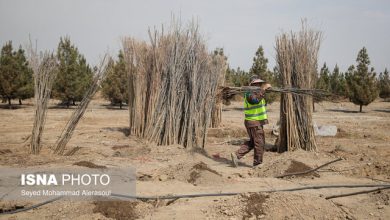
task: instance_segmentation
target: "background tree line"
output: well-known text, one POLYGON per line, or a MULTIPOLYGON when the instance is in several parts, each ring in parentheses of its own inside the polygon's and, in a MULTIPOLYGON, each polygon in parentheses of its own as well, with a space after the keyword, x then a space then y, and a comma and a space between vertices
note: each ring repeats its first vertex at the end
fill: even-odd
MULTIPOLYGON (((60 104, 69 107, 82 100, 84 94, 91 84, 93 76, 93 70, 84 57, 79 51, 77 47, 72 43, 69 37, 60 38, 60 40, 55 54, 57 62, 57 77, 53 86, 52 98, 60 100, 60 104)), ((3 103, 7 102, 10 107, 13 99, 18 99, 20 104, 22 104, 22 100, 34 97, 33 72, 28 63, 25 52, 20 45, 18 50, 14 50, 11 41, 2 46, 0 57, 0 97, 3 103)), ((107 70, 108 71, 106 80, 102 86, 102 90, 103 96, 113 104, 119 104, 120 108, 127 102, 127 78, 123 54, 120 50, 117 62, 110 58, 109 64, 107 70)))
MULTIPOLYGON (((362 110, 362 106, 366 106, 376 99, 378 96, 386 100, 390 97, 390 84, 389 73, 387 69, 380 73, 378 78, 374 69, 371 65, 367 50, 364 46, 358 53, 356 60, 356 66, 351 65, 345 73, 341 72, 337 64, 335 66, 331 72, 325 62, 317 74, 315 72, 315 88, 327 91, 333 94, 333 99, 347 99, 360 107, 360 113, 362 110)), ((261 45, 257 50, 254 57, 252 66, 248 72, 244 71, 239 68, 235 69, 228 68, 226 75, 226 81, 229 86, 244 86, 248 85, 250 76, 256 75, 270 83, 275 87, 280 86, 280 75, 276 67, 272 71, 268 69, 268 59, 264 56, 264 52, 261 45)), ((267 103, 271 103, 278 99, 279 95, 275 93, 271 93, 266 96, 267 103)), ((315 102, 319 102, 324 100, 315 99, 315 102)))
MULTIPOLYGON (((370 64, 370 60, 366 48, 363 47, 358 53, 356 61, 356 65, 351 65, 346 72, 341 72, 336 64, 331 72, 326 62, 315 75, 316 82, 315 87, 332 93, 339 99, 347 99, 359 106, 362 112, 362 106, 368 105, 378 97, 386 99, 390 98, 390 84, 389 73, 387 69, 380 73, 378 77, 374 69, 370 64)), ((92 82, 93 70, 79 50, 71 41, 69 37, 60 38, 60 40, 55 55, 57 59, 57 78, 53 87, 52 98, 60 100, 60 104, 68 107, 82 100, 84 94, 92 82)), ((12 99, 18 99, 21 105, 23 100, 34 96, 33 81, 33 73, 28 64, 24 51, 21 46, 15 51, 10 40, 2 46, 0 57, 0 96, 3 103, 7 101, 10 106, 12 99)), ((116 59, 110 58, 107 70, 107 76, 101 91, 104 98, 110 101, 111 105, 119 105, 120 108, 127 103, 128 98, 127 91, 127 74, 123 52, 119 51, 116 59)), ((228 67, 225 76, 225 84, 229 86, 245 86, 249 84, 249 80, 252 75, 256 75, 270 83, 275 87, 280 86, 280 77, 277 69, 270 70, 268 67, 268 60, 265 56, 262 46, 259 46, 254 55, 252 66, 248 72, 237 67, 236 69, 228 67)), ((267 103, 271 103, 278 99, 279 94, 271 93, 266 96, 267 103)), ((224 52, 222 48, 218 48, 213 52, 224 55, 224 52)), ((314 100, 317 102, 323 101, 321 100, 314 100)))

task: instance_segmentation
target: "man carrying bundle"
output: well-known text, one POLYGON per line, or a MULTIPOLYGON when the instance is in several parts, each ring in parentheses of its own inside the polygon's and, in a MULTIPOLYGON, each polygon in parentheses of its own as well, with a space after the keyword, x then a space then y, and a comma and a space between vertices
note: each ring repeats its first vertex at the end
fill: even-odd
POLYGON ((248 133, 250 140, 245 143, 240 149, 233 153, 231 153, 232 162, 235 167, 237 167, 238 163, 237 161, 254 148, 254 155, 253 168, 257 167, 262 164, 263 160, 263 155, 265 143, 265 138, 263 129, 263 125, 268 124, 268 119, 266 109, 266 103, 264 98, 265 92, 268 88, 271 88, 271 85, 263 80, 259 79, 256 75, 251 78, 250 86, 259 87, 259 90, 246 92, 244 96, 244 105, 245 121, 244 123, 248 133))

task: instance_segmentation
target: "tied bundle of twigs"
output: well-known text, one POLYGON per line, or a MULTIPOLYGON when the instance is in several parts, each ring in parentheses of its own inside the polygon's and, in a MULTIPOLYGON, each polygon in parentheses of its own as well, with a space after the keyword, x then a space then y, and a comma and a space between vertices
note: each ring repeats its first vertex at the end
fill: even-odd
POLYGON ((47 52, 42 54, 38 54, 37 49, 33 47, 30 40, 29 51, 29 64, 33 70, 34 76, 34 90, 35 110, 35 114, 34 121, 31 138, 30 151, 33 154, 39 154, 42 148, 41 143, 41 139, 44 128, 46 118, 47 110, 48 103, 50 99, 51 90, 57 73, 56 68, 57 66, 55 57, 51 54, 47 52))
POLYGON ((129 100, 130 134, 143 138, 161 145, 180 144, 186 147, 199 146, 204 146, 207 129, 210 123, 211 112, 215 101, 218 83, 221 74, 226 65, 225 60, 208 53, 203 39, 199 33, 198 26, 192 22, 188 27, 184 28, 177 22, 173 21, 170 28, 167 32, 149 31, 150 43, 136 40, 132 38, 124 38, 123 43, 123 49, 129 76, 129 100))
MULTIPOLYGON (((332 94, 324 90, 313 89, 293 88, 283 88, 271 87, 273 88, 269 88, 264 92, 275 92, 283 94, 292 93, 290 94, 301 95, 307 95, 309 96, 321 98, 323 100, 327 98, 332 96, 332 94)), ((231 100, 233 96, 240 94, 247 93, 245 92, 259 91, 261 87, 249 86, 245 86, 243 87, 220 87, 222 99, 226 101, 227 101, 231 100)))
POLYGON ((74 131, 78 123, 83 116, 92 98, 98 90, 106 75, 106 68, 107 60, 105 55, 94 75, 92 84, 85 94, 77 109, 75 109, 63 130, 60 136, 57 140, 53 149, 55 154, 62 155, 70 155, 74 153, 78 147, 70 150, 69 152, 65 153, 65 149, 67 144, 71 138, 74 131))
MULTIPOLYGON (((225 82, 225 75, 227 67, 226 59, 225 57, 218 54, 214 54, 213 57, 213 63, 212 68, 213 68, 212 72, 214 72, 219 75, 218 84, 218 88, 224 87, 223 86, 225 82)), ((213 128, 215 128, 219 127, 222 121, 222 99, 218 98, 218 93, 217 96, 216 101, 212 109, 211 120, 211 124, 209 125, 213 128)))
MULTIPOLYGON (((321 40, 321 32, 311 30, 307 28, 303 21, 301 32, 288 34, 284 33, 276 38, 276 49, 277 53, 276 57, 277 63, 277 67, 281 75, 282 88, 303 88, 311 90, 314 86, 314 81, 317 70, 317 58, 321 40)), ((282 93, 280 106, 280 132, 278 148, 279 153, 289 150, 302 149, 310 151, 316 150, 316 144, 312 118, 312 108, 313 98, 307 95, 303 96, 292 93, 282 93)))

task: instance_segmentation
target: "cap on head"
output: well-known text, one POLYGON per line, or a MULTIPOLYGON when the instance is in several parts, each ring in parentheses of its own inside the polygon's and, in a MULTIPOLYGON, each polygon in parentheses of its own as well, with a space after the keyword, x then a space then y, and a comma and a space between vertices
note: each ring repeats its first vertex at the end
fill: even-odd
POLYGON ((266 81, 262 80, 257 76, 252 76, 250 80, 251 80, 250 83, 250 85, 257 83, 262 83, 266 81))

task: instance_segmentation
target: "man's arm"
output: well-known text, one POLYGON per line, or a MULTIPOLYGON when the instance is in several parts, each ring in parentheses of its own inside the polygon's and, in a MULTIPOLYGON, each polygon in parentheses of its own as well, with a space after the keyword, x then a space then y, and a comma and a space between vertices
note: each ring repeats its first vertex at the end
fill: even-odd
POLYGON ((247 92, 246 97, 247 101, 251 104, 254 105, 252 104, 257 104, 262 100, 260 99, 264 98, 265 92, 263 89, 259 89, 258 91, 247 92))
POLYGON ((272 87, 271 84, 267 83, 265 84, 264 84, 259 88, 260 89, 255 91, 249 92, 246 94, 247 100, 250 104, 257 104, 264 98, 265 94, 265 90, 272 87))

